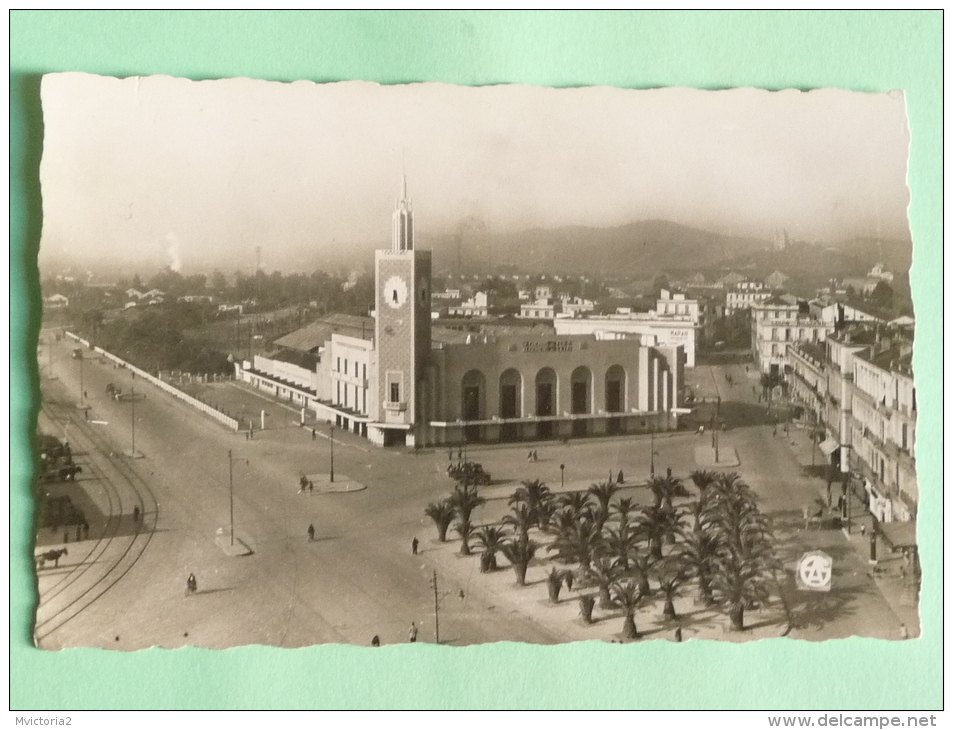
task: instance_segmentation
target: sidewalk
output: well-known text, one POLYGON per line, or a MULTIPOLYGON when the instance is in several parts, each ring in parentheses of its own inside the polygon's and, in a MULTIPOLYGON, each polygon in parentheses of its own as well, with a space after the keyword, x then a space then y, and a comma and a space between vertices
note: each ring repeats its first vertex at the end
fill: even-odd
MULTIPOLYGON (((852 488, 849 497, 850 530, 845 526, 841 530, 845 543, 849 545, 861 561, 869 565, 868 574, 897 618, 898 630, 901 623, 905 625, 911 639, 920 635, 919 597, 910 580, 902 575, 905 561, 902 555, 892 553, 882 539, 877 540, 876 548, 877 564, 870 564, 870 548, 873 519, 852 488)), ((792 427, 786 439, 802 467, 809 468, 812 462, 812 446, 809 429, 792 427)), ((818 497, 823 503, 827 501, 827 480, 815 478, 818 497)), ((841 492, 839 483, 835 482, 831 488, 835 508, 831 514, 836 514, 836 501, 841 492)), ((815 465, 825 463, 825 458, 818 450, 813 453, 815 465)))

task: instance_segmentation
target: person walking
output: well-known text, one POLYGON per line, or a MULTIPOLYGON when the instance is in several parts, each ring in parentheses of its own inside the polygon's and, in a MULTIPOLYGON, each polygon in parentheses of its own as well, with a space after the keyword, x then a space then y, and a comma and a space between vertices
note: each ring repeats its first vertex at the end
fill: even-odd
POLYGON ((412 622, 409 631, 408 638, 410 643, 416 643, 418 634, 418 629, 415 624, 415 622, 412 622))
POLYGON ((134 522, 138 523, 139 522, 140 514, 140 509, 138 505, 134 506, 133 515, 134 522))
POLYGON ((624 483, 623 469, 620 469, 617 475, 616 479, 616 483, 620 485, 624 483))
POLYGON ((313 523, 309 525, 307 531, 309 542, 314 542, 315 530, 313 523))
POLYGON ((909 639, 909 633, 905 624, 901 623, 900 628, 900 639, 905 640, 909 639))
POLYGON ((371 646, 374 647, 380 647, 381 645, 381 641, 379 635, 375 635, 372 639, 371 642, 371 646))
POLYGON ((187 596, 197 593, 197 580, 194 573, 190 573, 187 579, 186 592, 186 596, 187 596))
POLYGON ((316 429, 312 427, 311 432, 312 441, 315 441, 316 439, 316 429))
POLYGON ((415 536, 412 540, 411 547, 412 545, 412 555, 418 555, 419 542, 418 538, 415 536))
POLYGON ((677 627, 675 631, 675 641, 679 643, 683 641, 682 629, 681 627, 677 627))
POLYGON ((312 480, 308 480, 308 487, 309 493, 313 493, 314 489, 314 486, 312 480))

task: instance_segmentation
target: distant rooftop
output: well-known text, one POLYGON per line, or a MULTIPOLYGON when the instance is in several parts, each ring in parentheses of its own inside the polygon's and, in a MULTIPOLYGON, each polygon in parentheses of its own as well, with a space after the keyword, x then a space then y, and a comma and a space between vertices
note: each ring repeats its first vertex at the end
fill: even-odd
POLYGON ((301 352, 315 352, 319 348, 335 334, 367 340, 372 340, 375 328, 374 318, 342 314, 330 314, 302 328, 280 338, 275 341, 275 346, 301 352))

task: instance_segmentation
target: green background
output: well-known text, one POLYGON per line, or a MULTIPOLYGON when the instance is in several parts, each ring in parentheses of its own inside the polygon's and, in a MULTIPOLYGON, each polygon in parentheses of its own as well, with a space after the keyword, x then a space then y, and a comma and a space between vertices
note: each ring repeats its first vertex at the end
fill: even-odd
POLYGON ((940 11, 593 12, 419 11, 12 11, 11 16, 11 709, 43 710, 145 708, 666 708, 927 710, 941 708, 942 645, 941 274, 942 16, 940 11), (905 89, 912 132, 910 215, 915 245, 913 279, 917 326, 914 366, 919 391, 918 466, 923 501, 919 526, 925 581, 922 597, 923 639, 901 643, 854 639, 817 644, 777 640, 740 645, 712 642, 619 645, 592 643, 547 647, 500 644, 460 649, 422 645, 373 650, 338 645, 289 651, 258 647, 217 652, 195 649, 125 653, 83 649, 47 654, 32 647, 31 622, 35 594, 31 559, 28 434, 35 426, 35 345, 40 315, 36 255, 42 220, 38 173, 42 142, 39 82, 43 72, 79 71, 118 76, 165 74, 197 79, 244 76, 282 81, 364 79, 388 83, 435 81, 472 85, 514 82, 555 86, 608 85, 635 88, 666 86, 796 88, 836 87, 871 92, 905 89))

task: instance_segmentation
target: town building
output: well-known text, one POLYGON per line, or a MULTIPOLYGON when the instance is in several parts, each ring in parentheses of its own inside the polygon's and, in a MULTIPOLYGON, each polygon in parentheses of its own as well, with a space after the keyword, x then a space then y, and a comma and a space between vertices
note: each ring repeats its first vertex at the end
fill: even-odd
MULTIPOLYGON (((825 435, 819 447, 834 469, 856 474, 855 489, 860 491, 870 511, 882 523, 915 521, 919 497, 915 461, 917 402, 911 367, 912 342, 906 334, 894 328, 851 325, 822 343, 800 343, 789 347, 790 368, 788 374, 789 394, 796 405, 804 408, 808 420, 825 435)), ((905 539, 912 542, 913 536, 907 535, 905 539)))
MULTIPOLYGON (((686 348, 681 342, 665 343, 658 336, 633 333, 558 333, 549 328, 488 324, 477 333, 433 325, 431 252, 415 248, 413 211, 404 185, 394 213, 391 248, 375 252, 375 304, 372 318, 326 317, 276 341, 276 352, 236 364, 236 377, 326 420, 369 439, 379 446, 455 445, 476 442, 500 442, 674 430, 682 413, 686 348)), ((676 324, 693 333, 690 316, 679 316, 676 324)))
POLYGON ((735 311, 751 309, 755 305, 765 301, 773 296, 763 283, 755 281, 742 281, 732 287, 726 294, 725 312, 729 314, 735 311))
POLYGON ((835 328, 833 323, 824 322, 810 316, 806 303, 791 303, 777 295, 752 307, 752 351, 756 365, 762 373, 783 374, 788 363, 787 354, 789 345, 800 343, 822 343, 835 328))

